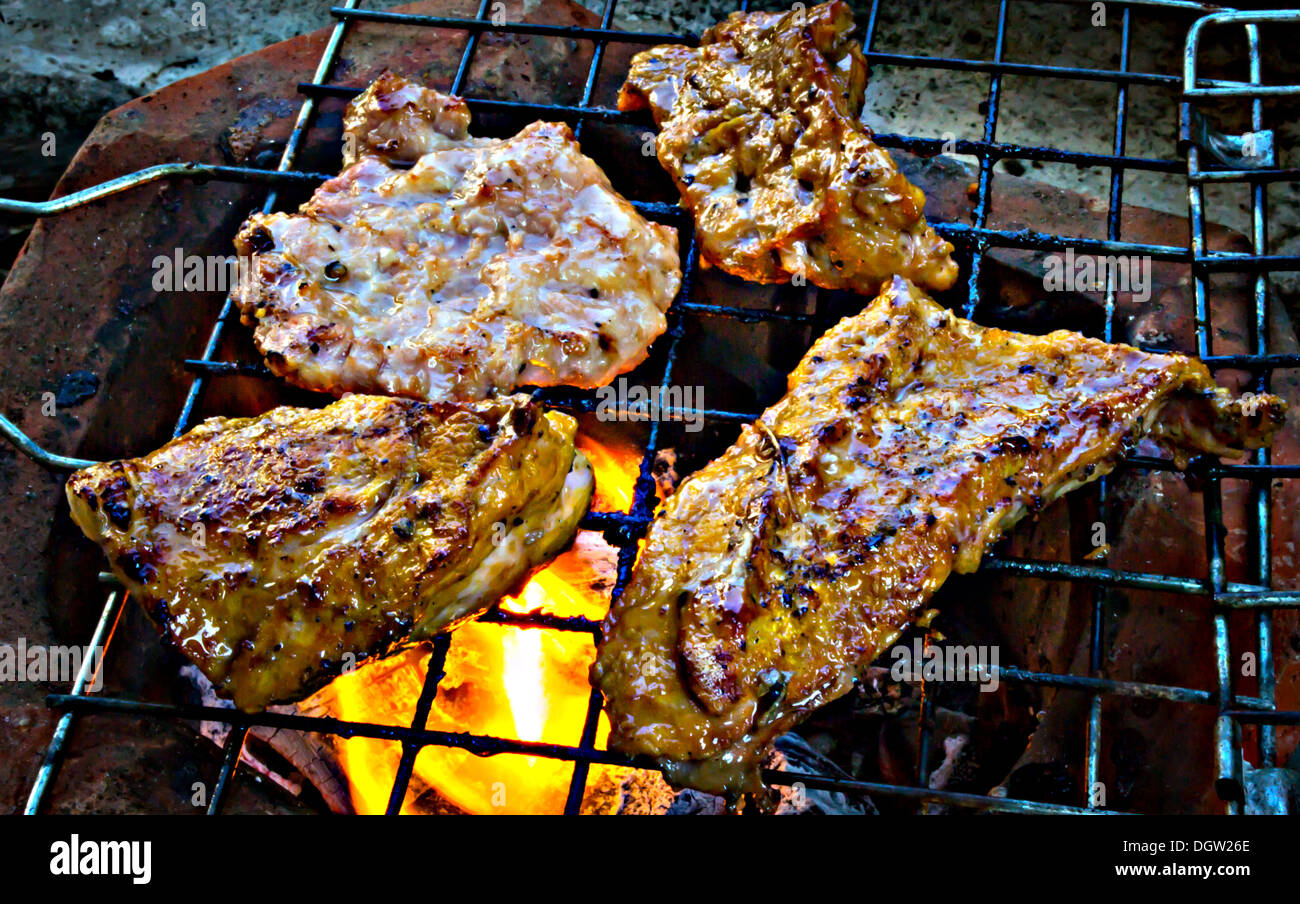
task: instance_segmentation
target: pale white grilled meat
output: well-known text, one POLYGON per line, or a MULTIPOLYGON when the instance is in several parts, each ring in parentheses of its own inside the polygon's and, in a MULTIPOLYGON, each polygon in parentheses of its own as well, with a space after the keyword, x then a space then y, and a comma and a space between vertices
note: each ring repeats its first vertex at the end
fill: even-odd
POLYGON ((1150 353, 1061 331, 1038 337, 982 327, 954 316, 897 277, 863 313, 843 320, 817 341, 789 378, 789 392, 744 431, 728 452, 682 482, 648 532, 630 583, 610 609, 592 678, 608 702, 611 748, 657 758, 672 781, 714 791, 753 790, 764 752, 775 737, 851 688, 855 679, 912 621, 950 574, 975 571, 989 546, 1022 517, 1109 471, 1145 435, 1181 458, 1196 452, 1231 455, 1268 444, 1284 418, 1285 402, 1270 394, 1235 402, 1198 360, 1150 353))
POLYGON ((471 139, 468 133, 471 117, 468 106, 462 98, 445 95, 386 71, 348 105, 344 120, 344 165, 349 168, 364 156, 376 156, 389 161, 412 163, 426 153, 453 146, 474 146, 490 143, 490 139, 471 139))
POLYGON ((320 188, 298 213, 255 214, 235 239, 240 254, 251 257, 250 273, 233 296, 271 370, 299 386, 339 394, 349 391, 391 394, 426 400, 474 400, 525 385, 601 386, 645 359, 650 345, 666 328, 665 315, 681 280, 675 229, 648 222, 619 194, 562 123, 533 123, 511 139, 468 138, 469 113, 463 102, 387 74, 348 107, 345 152, 352 165, 320 188), (413 159, 409 170, 393 164, 413 159))

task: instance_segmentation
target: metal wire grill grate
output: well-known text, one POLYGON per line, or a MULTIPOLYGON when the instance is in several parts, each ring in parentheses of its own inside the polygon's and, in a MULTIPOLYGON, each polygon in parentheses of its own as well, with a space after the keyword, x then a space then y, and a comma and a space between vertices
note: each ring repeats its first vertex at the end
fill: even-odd
MULTIPOLYGON (((1182 89, 1184 131, 1202 99, 1236 98, 1250 103, 1253 130, 1265 130, 1263 97, 1300 94, 1300 86, 1263 86, 1258 26, 1271 22, 1300 22, 1300 11, 1203 14, 1215 7, 1176 0, 1121 0, 1121 53, 1118 70, 1011 62, 1004 59, 1011 0, 999 0, 993 58, 985 60, 880 52, 873 49, 880 3, 873 0, 863 31, 863 49, 870 64, 977 72, 990 76, 980 141, 877 134, 879 145, 929 155, 947 150, 979 159, 972 223, 931 222, 941 234, 971 255, 964 315, 978 314, 981 270, 991 247, 1140 256, 1191 264, 1199 354, 1210 367, 1252 371, 1255 391, 1267 391, 1272 370, 1300 366, 1300 355, 1271 354, 1268 349, 1268 272, 1300 269, 1300 258, 1268 254, 1265 233, 1268 183, 1300 180, 1298 169, 1224 167, 1188 140, 1185 161, 1129 156, 1125 138, 1130 88, 1140 84, 1182 89), (1110 181, 1105 240, 988 227, 994 164, 1003 158, 1109 168, 1110 181), (996 136, 1005 75, 1101 81, 1115 86, 1115 125, 1109 154, 999 142, 996 136), (1121 239, 1124 175, 1128 170, 1186 175, 1192 241, 1186 246, 1129 242, 1121 239), (1252 352, 1215 356, 1211 341, 1207 281, 1211 272, 1254 273, 1252 352), (1156 8, 1193 17, 1182 76, 1129 71, 1133 19, 1156 8), (1210 252, 1206 244, 1204 185, 1230 182, 1250 185, 1252 224, 1250 253, 1210 252), (1203 79, 1196 76, 1198 36, 1208 27, 1244 26, 1250 83, 1203 79)), ((954 806, 1029 813, 1101 812, 1087 793, 1099 775, 1102 696, 1115 695, 1217 707, 1216 753, 1217 787, 1229 813, 1241 808, 1241 725, 1259 724, 1262 757, 1270 763, 1276 756, 1275 724, 1300 724, 1300 712, 1275 709, 1271 614, 1276 607, 1300 607, 1300 591, 1273 591, 1269 547, 1272 479, 1300 477, 1300 464, 1274 464, 1264 449, 1248 465, 1202 464, 1209 574, 1203 579, 989 556, 982 567, 1030 578, 1082 582, 1093 586, 1089 674, 1074 676, 1003 667, 1000 678, 1089 694, 1084 799, 1076 807, 926 788, 934 699, 923 696, 916 786, 840 780, 788 772, 767 772, 768 782, 954 806), (1217 688, 1206 690, 1102 678, 1106 587, 1165 591, 1200 597, 1214 607, 1217 688), (1220 482, 1226 478, 1252 482, 1252 583, 1226 582, 1220 482), (1260 671, 1259 697, 1234 695, 1226 611, 1235 607, 1257 612, 1260 671)), ((562 106, 467 97, 471 109, 505 111, 570 121, 578 138, 588 121, 641 124, 641 119, 592 103, 608 44, 697 43, 692 36, 625 32, 613 29, 616 0, 606 0, 598 29, 492 21, 490 0, 482 0, 473 20, 359 9, 355 0, 329 10, 337 20, 311 81, 299 86, 304 99, 276 171, 186 163, 156 166, 46 203, 0 201, 0 209, 42 216, 56 214, 144 183, 172 176, 269 184, 263 212, 275 210, 281 186, 317 184, 331 176, 294 170, 299 151, 322 97, 352 97, 358 90, 329 83, 353 22, 364 21, 466 31, 466 43, 449 92, 462 94, 481 36, 487 32, 593 41, 593 52, 579 104, 562 106)), ((207 812, 221 811, 250 727, 261 726, 399 741, 402 751, 386 809, 398 813, 406 796, 417 754, 428 745, 455 747, 483 755, 518 753, 574 762, 564 812, 579 812, 591 764, 646 765, 595 746, 601 699, 592 691, 579 743, 569 746, 431 730, 425 726, 454 636, 435 639, 428 673, 410 725, 392 725, 89 696, 90 658, 68 694, 50 695, 48 704, 63 711, 27 803, 27 813, 38 812, 45 803, 77 715, 116 714, 217 722, 231 726, 207 812)), ((692 300, 699 253, 688 215, 675 205, 631 199, 650 218, 669 221, 688 232, 681 290, 668 315, 667 351, 658 387, 671 386, 688 316, 820 323, 821 293, 814 315, 727 307, 692 300)), ((591 512, 581 527, 602 531, 619 546, 615 595, 624 589, 656 499, 652 466, 661 441, 659 421, 651 421, 630 508, 623 512, 591 512)), ((173 433, 187 432, 208 380, 226 374, 267 374, 263 368, 214 359, 223 335, 237 314, 228 298, 211 330, 202 358, 185 362, 194 376, 173 433)), ((598 624, 582 618, 507 614, 494 609, 483 620, 547 630, 598 633, 598 624)), ((27 454, 51 468, 74 468, 90 463, 47 453, 0 418, 0 428, 27 454)), ((113 590, 106 601, 90 644, 102 648, 108 644, 125 596, 113 590)), ((544 389, 537 394, 552 404, 589 412, 596 406, 592 393, 544 389)), ((1112 341, 1117 287, 1107 279, 1104 338, 1112 341)), ((753 420, 759 413, 705 409, 703 417, 733 422, 753 420)), ((1173 470, 1169 461, 1130 459, 1128 467, 1173 470)))

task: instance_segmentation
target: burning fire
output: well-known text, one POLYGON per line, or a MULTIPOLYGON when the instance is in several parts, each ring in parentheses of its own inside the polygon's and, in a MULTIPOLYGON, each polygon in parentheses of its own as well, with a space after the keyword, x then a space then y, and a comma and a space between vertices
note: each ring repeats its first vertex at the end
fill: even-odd
MULTIPOLYGON (((456 630, 427 724, 429 729, 567 745, 579 743, 591 693, 587 673, 596 651, 590 634, 470 622, 456 630)), ((412 789, 430 788, 460 809, 474 814, 557 813, 562 810, 574 764, 513 753, 484 758, 456 748, 426 747, 415 760, 412 789)), ((501 609, 514 613, 537 612, 598 620, 606 614, 617 554, 598 534, 581 531, 573 547, 529 580, 518 597, 502 599, 501 609)), ((418 648, 339 677, 327 690, 330 708, 343 720, 409 725, 428 668, 429 649, 418 648)), ((338 755, 348 782, 352 805, 357 813, 384 813, 401 750, 398 742, 353 737, 344 741, 338 755)), ((598 441, 580 433, 576 444, 591 462, 596 478, 595 508, 625 511, 631 503, 640 452, 628 442, 598 441)), ((609 728, 603 713, 596 741, 602 744, 609 728)), ((403 813, 422 810, 409 793, 403 813)))

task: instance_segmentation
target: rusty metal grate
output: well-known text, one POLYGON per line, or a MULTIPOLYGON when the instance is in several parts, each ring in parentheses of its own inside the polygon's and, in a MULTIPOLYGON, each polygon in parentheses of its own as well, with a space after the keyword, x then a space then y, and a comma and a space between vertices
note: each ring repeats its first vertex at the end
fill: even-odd
MULTIPOLYGON (((1141 256, 1192 265, 1198 353, 1210 367, 1251 371, 1256 391, 1266 391, 1274 369, 1300 367, 1300 355, 1271 354, 1267 346, 1269 272, 1300 270, 1300 257, 1267 254, 1265 231, 1269 183, 1300 181, 1300 169, 1282 169, 1270 157, 1242 162, 1207 153, 1208 132, 1197 105, 1210 99, 1249 102, 1253 131, 1265 135, 1264 98, 1300 94, 1300 86, 1265 86, 1262 81, 1259 29, 1268 23, 1300 23, 1300 11, 1238 12, 1182 0, 1120 0, 1122 36, 1120 65, 1113 70, 1004 61, 1010 0, 999 0, 993 58, 973 59, 877 52, 872 47, 880 1, 873 1, 862 32, 867 61, 888 66, 986 73, 989 81, 981 141, 955 141, 955 152, 979 159, 972 223, 931 222, 943 236, 971 255, 965 316, 978 312, 981 266, 990 247, 1141 256), (1106 239, 1091 239, 987 226, 994 163, 1005 158, 1105 168, 1111 172, 1106 239), (1003 77, 1008 75, 1104 82, 1115 86, 1115 126, 1109 155, 996 141, 1003 77), (1123 242, 1120 227, 1125 172, 1146 171, 1186 176, 1192 240, 1186 246, 1123 242), (1136 84, 1180 89, 1184 161, 1128 156, 1124 140, 1130 88, 1136 84), (1208 274, 1227 271, 1254 273, 1252 351, 1248 354, 1214 355, 1207 298, 1208 274), (1129 71, 1133 20, 1152 11, 1181 13, 1193 20, 1185 48, 1183 76, 1129 71), (1206 248, 1205 184, 1248 184, 1251 195, 1251 253, 1212 253, 1206 248), (1244 28, 1250 81, 1228 82, 1197 77, 1199 37, 1209 28, 1244 28)), ((1083 582, 1093 587, 1089 674, 1075 675, 1002 668, 1001 678, 1090 694, 1083 801, 1074 806, 927 789, 925 785, 933 695, 924 695, 916 785, 839 780, 788 772, 768 772, 768 782, 953 806, 1025 813, 1105 813, 1086 797, 1099 772, 1102 695, 1117 695, 1216 707, 1216 787, 1229 813, 1242 809, 1241 725, 1257 724, 1264 761, 1276 759, 1275 725, 1300 725, 1300 712, 1275 709, 1271 614, 1278 608, 1300 608, 1300 590, 1273 590, 1270 545, 1272 479, 1300 477, 1300 464, 1273 464, 1268 450, 1260 450, 1250 464, 1201 463, 1209 570, 1204 580, 1091 566, 987 556, 983 568, 1038 579, 1083 582), (1101 678, 1105 586, 1163 591, 1199 597, 1214 607, 1216 689, 1205 690, 1101 678), (1251 481, 1251 584, 1226 582, 1220 483, 1225 478, 1251 481), (1237 696, 1231 690, 1227 612, 1234 608, 1256 612, 1260 670, 1259 697, 1237 696)), ((449 92, 461 95, 480 37, 487 32, 587 40, 595 45, 579 105, 551 105, 467 97, 471 109, 529 114, 570 121, 579 139, 586 122, 641 124, 641 119, 592 103, 606 48, 610 43, 698 43, 693 36, 623 32, 612 28, 616 0, 606 0, 599 29, 492 21, 490 0, 482 0, 473 19, 366 10, 351 0, 329 11, 337 20, 311 82, 299 86, 303 102, 276 170, 185 163, 155 166, 43 204, 0 200, 0 210, 45 217, 162 178, 212 179, 269 185, 263 212, 275 209, 279 187, 315 185, 333 176, 293 169, 321 97, 351 97, 358 91, 328 82, 353 22, 366 21, 466 31, 466 44, 449 92)), ((50 694, 47 704, 63 711, 25 808, 29 814, 41 810, 60 764, 73 721, 80 715, 126 714, 164 719, 206 720, 231 726, 207 812, 221 811, 250 727, 261 726, 399 741, 403 750, 387 802, 390 814, 401 810, 418 752, 428 745, 456 747, 481 755, 519 753, 575 763, 564 812, 579 812, 591 763, 642 767, 647 764, 595 747, 601 696, 593 690, 579 744, 570 746, 430 730, 425 725, 454 635, 436 638, 426 680, 409 726, 270 713, 250 714, 222 708, 154 703, 87 694, 93 662, 88 657, 69 694, 50 694)), ((699 254, 688 214, 674 205, 631 199, 646 216, 674 223, 688 232, 681 289, 668 314, 667 353, 658 387, 670 386, 687 317, 807 322, 819 316, 701 304, 691 296, 699 254)), ((660 441, 660 423, 652 420, 629 510, 589 513, 580 526, 601 532, 619 548, 615 594, 624 589, 656 499, 651 469, 660 441)), ((265 369, 212 358, 235 313, 228 297, 209 335, 202 358, 185 362, 194 375, 173 435, 189 430, 197 401, 209 380, 227 374, 266 374, 265 369)), ((507 614, 493 609, 482 619, 546 630, 598 633, 598 624, 587 619, 507 614)), ((91 462, 48 453, 0 417, 0 429, 27 455, 53 469, 73 469, 91 462)), ((878 144, 928 156, 944 150, 944 139, 878 133, 878 144)), ((102 648, 109 640, 126 596, 117 589, 107 597, 90 645, 102 648)), ((594 394, 554 388, 536 393, 550 404, 581 411, 594 410, 594 394)), ((1107 279, 1104 338, 1111 342, 1117 288, 1107 279)), ((759 413, 704 409, 705 418, 746 423, 759 413)), ((1173 470, 1169 460, 1129 459, 1128 467, 1173 470)))

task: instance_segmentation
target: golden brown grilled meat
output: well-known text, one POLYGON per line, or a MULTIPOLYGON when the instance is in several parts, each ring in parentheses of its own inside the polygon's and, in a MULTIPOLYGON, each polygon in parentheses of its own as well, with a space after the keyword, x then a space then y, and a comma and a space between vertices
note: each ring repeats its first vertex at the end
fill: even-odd
POLYGON ((567 125, 535 122, 510 139, 468 138, 469 113, 464 102, 386 74, 353 102, 346 115, 345 158, 351 165, 323 187, 296 213, 255 214, 235 239, 238 252, 252 260, 234 298, 271 370, 300 386, 339 394, 350 391, 398 395, 425 400, 476 400, 523 385, 600 386, 645 359, 649 346, 666 328, 665 314, 681 282, 675 230, 645 221, 613 188, 598 166, 582 154, 567 125), (409 170, 393 166, 397 160, 415 161, 409 170))
POLYGON ((951 315, 903 279, 895 279, 865 311, 838 324, 817 341, 789 378, 789 391, 722 456, 683 482, 651 527, 629 586, 610 611, 592 678, 608 700, 612 748, 659 758, 671 780, 713 791, 753 789, 762 755, 772 740, 821 705, 849 691, 856 676, 891 644, 950 574, 975 571, 986 548, 1022 517, 1109 470, 1145 435, 1182 457, 1191 452, 1231 455, 1267 444, 1284 417, 1285 402, 1265 395, 1244 406, 1214 384, 1204 364, 1184 357, 1155 355, 1062 331, 1039 337, 980 327, 951 315))
POLYGON ((66 487, 73 518, 89 538, 102 546, 113 569, 173 644, 243 710, 300 699, 364 657, 383 656, 444 630, 484 609, 572 539, 593 491, 589 463, 574 447, 575 421, 518 395, 474 404, 428 403, 354 394, 321 410, 281 407, 249 420, 214 418, 144 458, 96 465, 73 474, 66 487))
POLYGON ((873 293, 895 273, 933 290, 948 288, 958 276, 950 245, 938 237, 923 219, 924 195, 899 172, 889 154, 874 143, 871 131, 859 121, 867 68, 858 44, 847 38, 854 25, 850 6, 838 0, 808 9, 799 6, 787 13, 737 13, 704 33, 700 47, 659 46, 636 55, 618 100, 620 110, 650 108, 659 127, 657 154, 694 216, 705 257, 730 273, 758 282, 785 282, 797 274, 820 286, 873 293))

